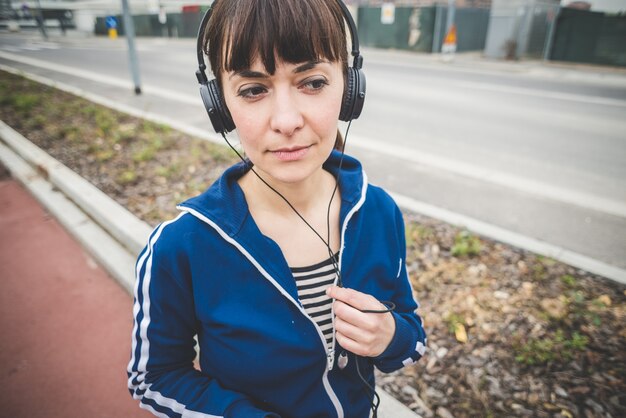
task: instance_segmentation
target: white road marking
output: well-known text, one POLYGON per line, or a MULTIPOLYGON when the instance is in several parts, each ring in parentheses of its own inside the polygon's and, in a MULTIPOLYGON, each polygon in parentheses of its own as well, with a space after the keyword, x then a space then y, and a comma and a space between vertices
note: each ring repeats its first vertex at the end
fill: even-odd
MULTIPOLYGON (((135 85, 130 81, 121 79, 87 70, 83 70, 60 64, 51 63, 51 62, 29 57, 24 57, 13 54, 0 51, 0 57, 9 60, 62 73, 81 78, 105 84, 127 89, 133 89, 135 85)), ((142 91, 147 94, 153 94, 153 95, 188 104, 201 104, 199 97, 178 93, 158 87, 149 85, 142 85, 142 91)))
POLYGON ((466 81, 452 81, 451 84, 456 86, 500 93, 523 95, 548 99, 552 99, 577 102, 581 103, 590 104, 611 106, 626 107, 626 100, 607 98, 594 96, 580 95, 568 93, 549 91, 517 87, 466 81))
POLYGON ((21 50, 20 48, 15 46, 9 45, 2 45, 0 48, 6 51, 13 52, 20 52, 21 50))
POLYGON ((351 147, 360 148, 425 166, 430 167, 501 186, 537 196, 570 204, 600 212, 622 217, 626 217, 626 203, 601 197, 587 193, 556 186, 541 182, 467 163, 399 145, 359 136, 351 133, 351 147))

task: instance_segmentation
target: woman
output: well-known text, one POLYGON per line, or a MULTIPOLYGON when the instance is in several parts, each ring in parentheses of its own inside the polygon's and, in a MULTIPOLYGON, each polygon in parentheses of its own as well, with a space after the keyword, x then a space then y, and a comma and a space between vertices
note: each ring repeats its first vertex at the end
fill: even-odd
POLYGON ((206 105, 216 130, 224 132, 235 126, 247 159, 229 169, 204 193, 181 204, 179 217, 158 226, 138 259, 132 355, 128 368, 130 393, 157 416, 212 417, 367 417, 375 406, 373 367, 387 373, 419 360, 424 351, 425 335, 405 269, 404 225, 401 213, 386 192, 368 184, 359 162, 333 149, 338 140, 338 119, 345 112, 349 70, 344 19, 347 12, 337 0, 215 0, 202 42, 213 71, 221 114, 231 122, 217 128, 213 105, 206 105), (199 370, 194 367, 196 337, 199 348, 199 370))

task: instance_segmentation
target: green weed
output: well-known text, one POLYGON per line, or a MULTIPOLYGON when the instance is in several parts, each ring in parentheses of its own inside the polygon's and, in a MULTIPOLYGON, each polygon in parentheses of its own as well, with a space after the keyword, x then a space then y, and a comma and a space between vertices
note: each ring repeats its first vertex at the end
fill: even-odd
POLYGON ((124 124, 117 125, 117 129, 112 132, 112 140, 116 143, 127 143, 131 142, 131 140, 135 138, 137 134, 136 132, 136 128, 135 124, 129 123, 124 124))
POLYGON ((77 126, 69 125, 60 128, 58 134, 63 138, 72 141, 78 138, 79 138, 80 130, 77 126))
POLYGON ((97 127, 103 135, 108 135, 116 123, 116 119, 107 112, 105 111, 97 111, 95 114, 95 122, 97 127))
POLYGON ((573 276, 569 275, 564 275, 560 277, 561 282, 568 287, 574 287, 576 284, 576 280, 573 276))
POLYGON ((478 237, 471 234, 467 231, 462 231, 456 235, 454 244, 451 249, 452 255, 457 257, 472 256, 478 255, 480 253, 482 246, 480 239, 478 237))
POLYGON ((195 144, 193 144, 189 151, 191 156, 195 159, 200 159, 204 154, 204 153, 200 147, 196 142, 195 144))
POLYGON ((541 255, 537 255, 537 259, 546 266, 552 266, 556 264, 558 262, 552 258, 541 255))
POLYGON ((548 273, 546 268, 543 264, 539 263, 537 263, 532 266, 532 276, 533 280, 538 281, 542 281, 548 277, 548 273))
POLYGON ((95 153, 95 157, 98 162, 104 162, 110 160, 115 154, 114 150, 108 149, 105 149, 98 151, 95 153))
POLYGON ((157 123, 144 119, 141 128, 143 132, 149 135, 152 134, 165 134, 170 133, 171 129, 168 125, 157 123))
POLYGON ((95 116, 98 113, 99 109, 95 104, 88 104, 80 108, 80 111, 83 115, 91 117, 95 116))
POLYGON ((121 185, 127 185, 133 183, 137 180, 137 175, 135 171, 131 170, 125 170, 117 176, 116 181, 121 185))
POLYGON ((142 148, 133 154, 132 159, 133 157, 133 161, 138 162, 145 162, 150 160, 153 159, 156 153, 156 150, 151 147, 147 146, 143 148, 142 148))
POLYGON ((160 137, 152 137, 149 143, 149 147, 153 148, 156 151, 160 150, 164 148, 165 148, 165 144, 164 140, 160 137))
POLYGON ((459 314, 455 313, 449 313, 444 319, 444 320, 448 327, 449 332, 453 334, 454 334, 456 329, 459 324, 464 324, 464 319, 459 314))
POLYGON ((169 179, 179 174, 181 169, 181 168, 180 164, 176 163, 170 165, 158 167, 156 170, 156 174, 159 176, 169 179))
POLYGON ((588 300, 582 291, 573 291, 575 292, 570 292, 567 299, 569 303, 569 307, 571 314, 573 320, 589 323, 595 326, 600 326, 602 323, 602 319, 600 315, 608 306, 599 298, 588 300))
POLYGON ((40 128, 46 125, 47 119, 45 116, 41 115, 35 115, 32 119, 32 123, 34 127, 39 128, 40 128))
POLYGON ((575 357, 577 353, 586 349, 590 339, 576 331, 568 338, 562 329, 558 329, 554 334, 546 336, 542 338, 532 338, 521 344, 514 346, 515 354, 516 352, 515 360, 520 363, 531 366, 536 365, 543 365, 553 362, 566 362, 571 360, 575 357))
POLYGON ((40 97, 34 94, 30 94, 19 94, 13 97, 12 103, 16 110, 23 113, 28 114, 40 103, 40 97))
POLYGON ((424 240, 428 241, 428 240, 432 239, 435 235, 434 231, 430 227, 419 224, 415 222, 410 222, 405 224, 405 232, 406 242, 407 246, 413 246, 417 245, 424 240))

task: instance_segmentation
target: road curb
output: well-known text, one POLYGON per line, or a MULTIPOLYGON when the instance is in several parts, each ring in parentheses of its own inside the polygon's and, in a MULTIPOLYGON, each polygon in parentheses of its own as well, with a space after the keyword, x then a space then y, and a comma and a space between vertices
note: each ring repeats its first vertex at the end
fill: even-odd
POLYGON ((133 254, 138 254, 145 245, 152 229, 148 224, 140 220, 126 209, 76 173, 49 155, 20 134, 0 120, 0 135, 6 144, 57 187, 72 201, 107 231, 133 254))
POLYGON ((465 228, 475 233, 509 245, 513 247, 523 249, 536 254, 542 255, 622 284, 626 284, 626 270, 608 264, 557 246, 510 231, 464 215, 459 214, 389 191, 390 194, 402 209, 421 214, 460 227, 465 228))
MULTIPOLYGON (((14 178, 20 182, 60 223, 115 280, 131 295, 133 291, 135 256, 131 253, 98 224, 88 216, 57 187, 50 182, 28 162, 23 159, 5 144, 0 141, 0 160, 14 178)), ((0 138, 4 139, 3 131, 0 138)))
MULTIPOLYGON (((134 288, 134 266, 136 257, 147 241, 152 228, 102 192, 86 180, 58 161, 0 120, 0 160, 15 178, 27 188, 43 206, 57 218, 60 222, 131 296, 134 288)), ((378 418, 422 418, 412 411, 381 388, 376 388, 381 400, 378 418)))

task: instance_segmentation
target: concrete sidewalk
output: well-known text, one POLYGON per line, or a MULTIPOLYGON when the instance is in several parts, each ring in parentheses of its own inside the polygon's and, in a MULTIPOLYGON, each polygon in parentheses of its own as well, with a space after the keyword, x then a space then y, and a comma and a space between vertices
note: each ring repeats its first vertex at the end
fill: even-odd
POLYGON ((132 301, 127 294, 40 205, 27 191, 0 169, 0 214, 0 328, 2 335, 0 343, 0 401, 2 416, 15 418, 120 417, 147 417, 152 415, 140 409, 127 391, 125 369, 129 358, 132 323, 132 301))

